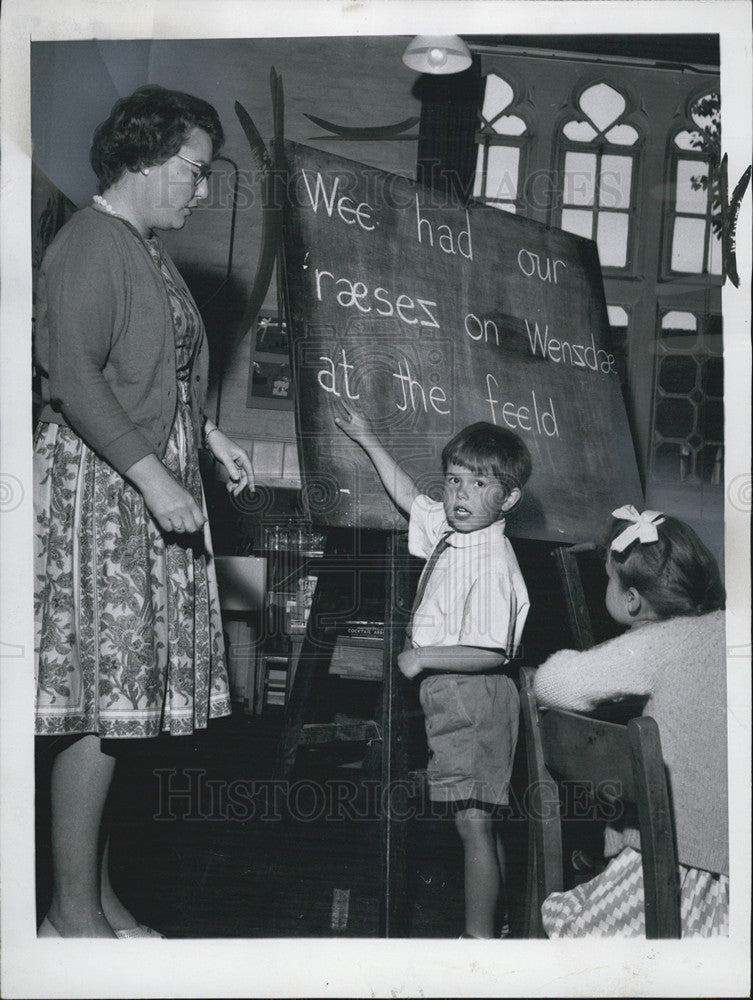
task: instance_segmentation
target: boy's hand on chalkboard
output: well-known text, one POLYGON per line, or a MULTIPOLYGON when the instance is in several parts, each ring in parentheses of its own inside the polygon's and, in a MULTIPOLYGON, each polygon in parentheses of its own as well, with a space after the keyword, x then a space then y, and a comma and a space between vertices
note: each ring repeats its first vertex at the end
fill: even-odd
POLYGON ((351 410, 339 398, 335 405, 337 410, 333 420, 339 428, 363 448, 371 461, 388 495, 399 509, 406 513, 410 511, 413 501, 419 492, 411 476, 401 468, 380 440, 369 419, 362 414, 351 410))
POLYGON ((419 651, 416 649, 409 649, 400 653, 397 660, 400 671, 407 678, 415 678, 423 669, 419 661, 419 651))
POLYGON ((344 431, 351 439, 364 446, 375 441, 376 436, 369 420, 362 414, 352 411, 339 400, 337 405, 338 415, 334 416, 334 421, 340 429, 344 431))

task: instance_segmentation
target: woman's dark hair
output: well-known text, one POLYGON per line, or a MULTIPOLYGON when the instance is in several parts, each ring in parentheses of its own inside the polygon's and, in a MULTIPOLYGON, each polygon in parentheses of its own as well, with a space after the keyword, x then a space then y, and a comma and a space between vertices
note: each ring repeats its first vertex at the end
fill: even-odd
POLYGON ((620 553, 611 549, 611 543, 630 523, 620 519, 614 520, 608 534, 607 545, 608 557, 624 587, 634 587, 649 603, 661 620, 679 615, 698 615, 725 607, 726 594, 715 558, 693 530, 685 523, 671 516, 665 516, 664 522, 656 525, 658 537, 656 542, 634 542, 620 553))
POLYGON ((443 473, 451 463, 461 465, 478 474, 493 474, 500 482, 508 494, 514 488, 521 489, 530 476, 532 469, 532 462, 528 448, 518 436, 510 431, 488 422, 478 422, 463 429, 445 445, 441 455, 443 473))
POLYGON ((126 170, 135 171, 145 167, 161 164, 177 153, 195 127, 206 131, 212 142, 212 152, 215 157, 224 140, 224 133, 216 110, 207 102, 182 92, 171 90, 155 85, 148 85, 139 88, 131 95, 116 102, 108 118, 95 129, 90 154, 90 161, 99 181, 99 193, 103 192, 122 176, 126 170))

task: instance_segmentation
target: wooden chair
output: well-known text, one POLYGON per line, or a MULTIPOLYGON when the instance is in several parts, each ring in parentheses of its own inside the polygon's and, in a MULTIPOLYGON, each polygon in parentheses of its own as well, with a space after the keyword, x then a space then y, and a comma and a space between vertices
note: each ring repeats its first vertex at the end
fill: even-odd
POLYGON ((580 543, 575 545, 557 547, 552 554, 564 594, 568 621, 574 649, 585 650, 619 634, 624 630, 613 621, 606 610, 605 595, 608 580, 603 557, 594 543, 580 543))
POLYGON ((534 669, 524 668, 521 673, 521 701, 528 768, 529 855, 523 934, 529 937, 544 937, 540 908, 547 895, 563 890, 563 865, 560 808, 557 780, 590 782, 593 787, 620 788, 619 800, 637 806, 645 895, 646 938, 680 938, 679 876, 673 834, 671 810, 658 727, 649 716, 633 719, 623 726, 571 712, 537 708, 533 687, 534 669))

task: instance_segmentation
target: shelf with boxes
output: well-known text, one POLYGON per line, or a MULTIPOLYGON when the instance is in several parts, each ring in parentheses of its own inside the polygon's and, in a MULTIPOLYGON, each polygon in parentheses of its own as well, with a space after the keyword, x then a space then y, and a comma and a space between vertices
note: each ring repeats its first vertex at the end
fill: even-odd
POLYGON ((262 547, 268 567, 264 634, 260 643, 256 693, 253 709, 258 714, 270 709, 284 708, 291 689, 316 586, 318 563, 323 554, 325 537, 323 532, 314 530, 309 524, 290 518, 284 522, 265 525, 262 534, 262 547))
POLYGON ((288 519, 284 522, 265 525, 259 532, 260 544, 253 555, 220 555, 215 557, 215 563, 226 644, 232 699, 249 713, 259 714, 269 707, 283 707, 291 686, 316 584, 316 562, 323 552, 324 535, 306 524, 288 519))
POLYGON ((234 701, 250 713, 258 714, 269 708, 282 708, 288 695, 306 625, 316 580, 316 566, 323 553, 325 532, 312 526, 304 510, 300 491, 258 482, 253 494, 246 491, 238 498, 230 497, 223 483, 214 480, 210 466, 207 470, 209 518, 215 548, 224 629, 228 647, 231 685, 234 701))

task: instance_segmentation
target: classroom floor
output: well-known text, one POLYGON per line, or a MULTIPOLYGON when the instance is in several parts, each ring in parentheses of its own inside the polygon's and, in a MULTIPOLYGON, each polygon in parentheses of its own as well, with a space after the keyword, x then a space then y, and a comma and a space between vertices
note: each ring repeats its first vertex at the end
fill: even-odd
MULTIPOLYGON (((287 786, 275 781, 275 760, 281 728, 281 716, 250 717, 237 710, 232 717, 214 722, 204 734, 166 741, 118 763, 111 798, 111 871, 114 885, 137 918, 174 938, 342 936, 379 937, 382 884, 378 787, 340 754, 337 760, 321 754, 299 766, 287 786)), ((463 930, 462 852, 453 822, 415 803, 420 816, 408 822, 404 936, 418 938, 456 938, 463 930)), ((40 919, 46 910, 49 893, 49 762, 40 762, 37 778, 37 900, 40 919)), ((526 823, 521 817, 506 824, 510 919, 513 937, 519 934, 526 859, 526 823)))

